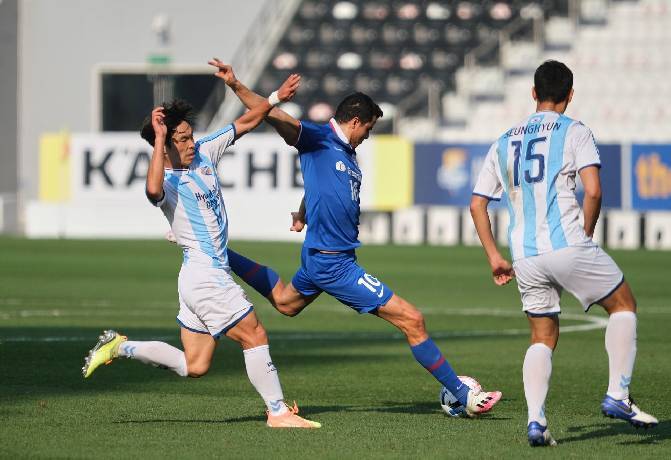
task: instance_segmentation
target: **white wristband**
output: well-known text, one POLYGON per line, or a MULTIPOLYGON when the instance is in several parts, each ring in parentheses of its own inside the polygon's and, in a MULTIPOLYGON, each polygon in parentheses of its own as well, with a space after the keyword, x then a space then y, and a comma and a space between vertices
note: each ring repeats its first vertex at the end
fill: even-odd
POLYGON ((278 94, 278 91, 275 91, 271 93, 271 94, 268 98, 268 102, 273 106, 279 105, 280 101, 278 94))

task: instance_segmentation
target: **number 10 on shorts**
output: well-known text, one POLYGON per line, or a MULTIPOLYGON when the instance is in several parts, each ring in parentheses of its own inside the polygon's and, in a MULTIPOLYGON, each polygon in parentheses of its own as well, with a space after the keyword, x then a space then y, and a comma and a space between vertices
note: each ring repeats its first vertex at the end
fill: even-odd
POLYGON ((363 276, 358 279, 357 284, 363 286, 373 293, 377 294, 377 297, 381 298, 384 294, 384 287, 378 279, 374 277, 369 274, 365 273, 363 276))

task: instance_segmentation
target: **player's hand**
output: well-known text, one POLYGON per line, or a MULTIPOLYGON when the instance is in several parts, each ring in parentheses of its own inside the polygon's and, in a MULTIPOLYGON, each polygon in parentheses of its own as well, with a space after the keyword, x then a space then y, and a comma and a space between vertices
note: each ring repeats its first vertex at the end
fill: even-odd
POLYGON ((165 239, 169 242, 175 244, 177 244, 177 241, 175 236, 171 229, 165 235, 165 239))
POLYGON ((151 116, 152 126, 154 130, 157 139, 158 138, 165 139, 167 132, 167 127, 164 122, 165 116, 163 107, 157 107, 152 111, 151 116))
POLYGON ((301 232, 304 228, 306 224, 305 223, 305 216, 298 212, 291 212, 292 220, 292 226, 290 227, 290 231, 301 232))
POLYGON ((500 286, 508 284, 515 276, 514 270, 511 264, 506 260, 502 258, 498 258, 490 262, 494 283, 500 286))
POLYGON ((216 57, 207 62, 208 64, 213 66, 217 68, 218 70, 214 75, 219 78, 223 79, 225 83, 229 86, 237 82, 237 78, 233 71, 232 66, 224 63, 216 57))
POLYGON ((288 101, 293 98, 300 84, 301 75, 297 74, 291 74, 280 87, 278 90, 278 96, 280 101, 284 102, 288 101))

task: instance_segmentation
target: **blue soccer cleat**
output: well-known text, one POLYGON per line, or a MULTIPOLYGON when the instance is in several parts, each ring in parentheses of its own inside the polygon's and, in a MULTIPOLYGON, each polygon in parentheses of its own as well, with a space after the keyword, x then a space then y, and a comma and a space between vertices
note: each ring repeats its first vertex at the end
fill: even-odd
POLYGON ((552 437, 549 431, 546 426, 542 426, 539 422, 531 422, 528 426, 528 439, 529 445, 533 447, 550 446, 554 447, 558 444, 552 437))
POLYGON ((618 400, 606 395, 601 404, 602 413, 607 417, 620 419, 628 422, 637 428, 649 428, 657 426, 658 421, 655 417, 640 410, 631 397, 622 400, 618 400))

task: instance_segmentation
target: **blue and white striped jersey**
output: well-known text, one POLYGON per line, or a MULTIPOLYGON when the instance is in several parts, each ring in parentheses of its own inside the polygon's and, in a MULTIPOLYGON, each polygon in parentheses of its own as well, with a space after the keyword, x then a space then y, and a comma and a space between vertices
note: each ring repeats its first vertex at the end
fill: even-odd
POLYGON ((222 129, 197 141, 195 145, 195 157, 188 169, 165 169, 163 189, 164 195, 163 199, 154 205, 160 207, 167 219, 178 244, 183 248, 184 262, 196 263, 229 270, 227 255, 228 225, 226 211, 217 175, 217 166, 225 150, 235 141, 235 127, 230 124, 222 129))
POLYGON ((587 166, 600 166, 599 154, 591 130, 580 122, 555 112, 536 112, 503 134, 491 147, 487 155, 473 193, 498 201, 505 191, 510 218, 508 240, 513 260, 538 255, 569 246, 594 245, 579 222, 580 210, 575 194, 576 173, 587 166))

